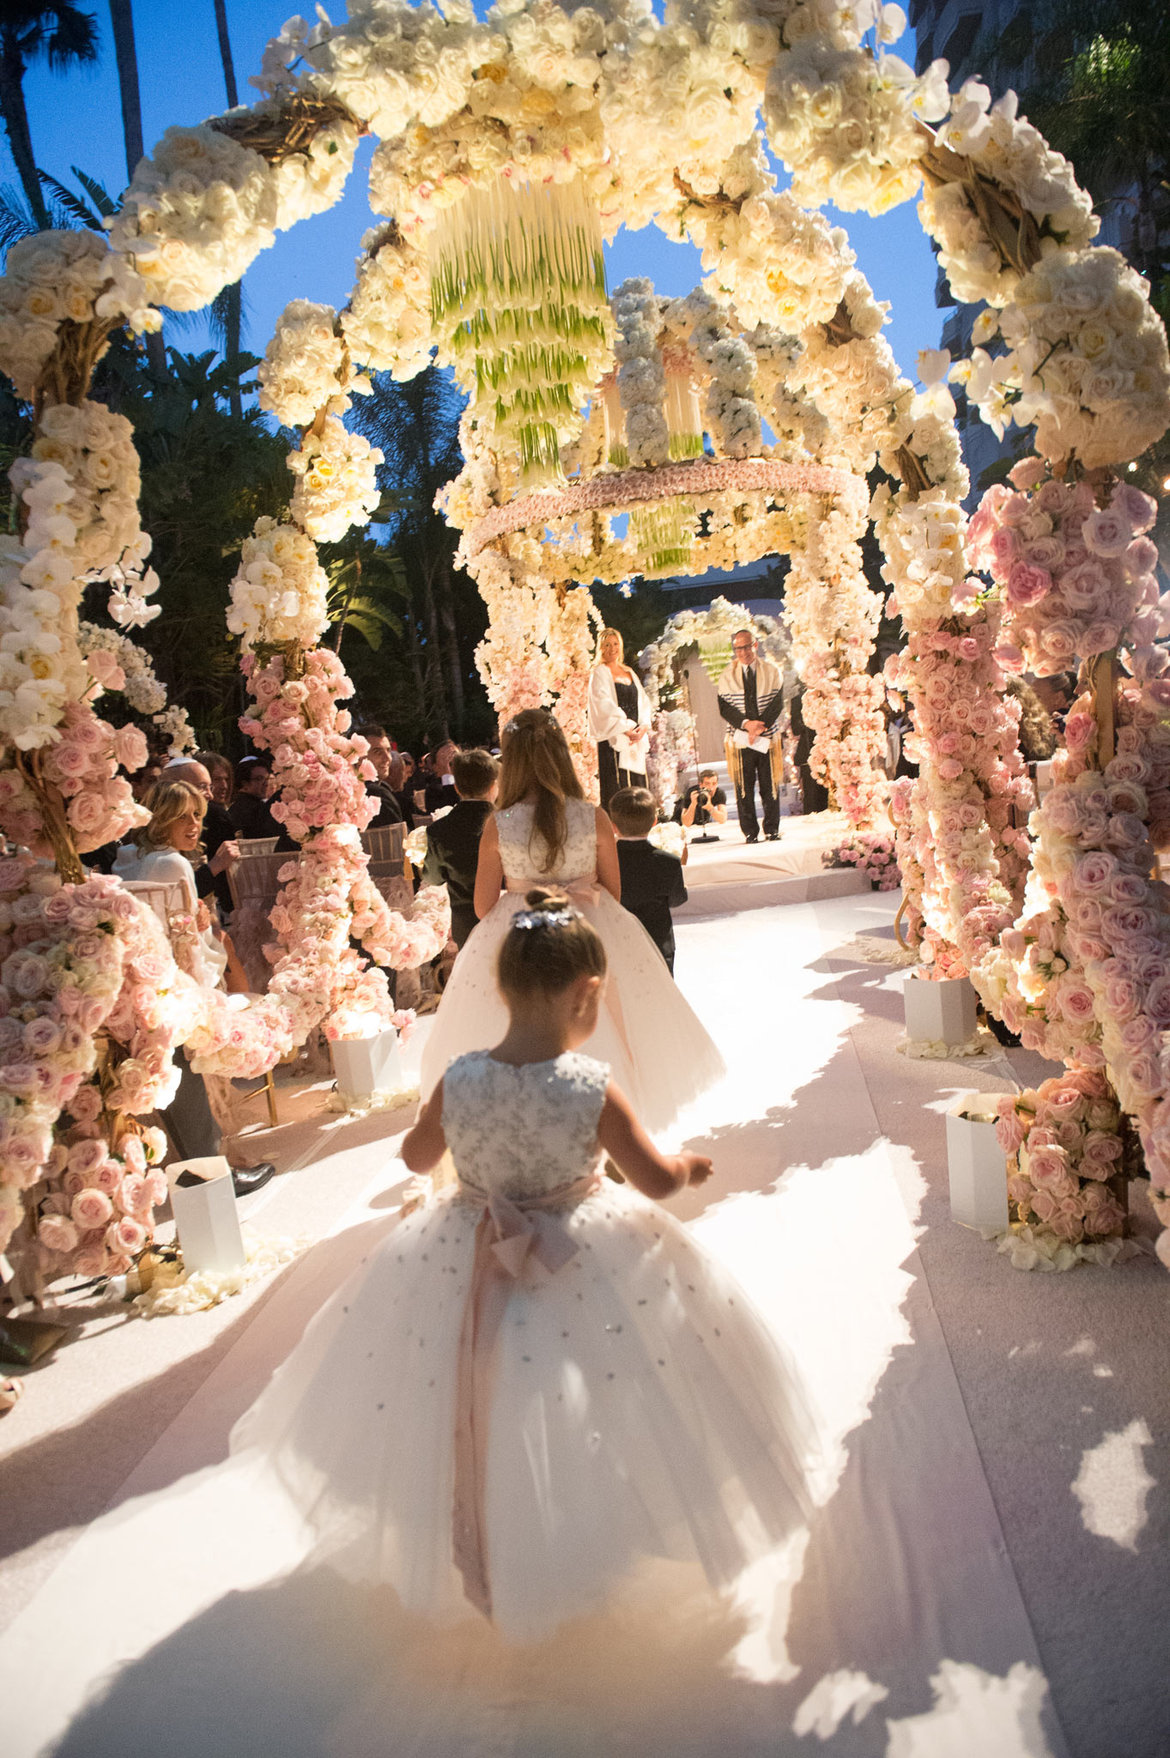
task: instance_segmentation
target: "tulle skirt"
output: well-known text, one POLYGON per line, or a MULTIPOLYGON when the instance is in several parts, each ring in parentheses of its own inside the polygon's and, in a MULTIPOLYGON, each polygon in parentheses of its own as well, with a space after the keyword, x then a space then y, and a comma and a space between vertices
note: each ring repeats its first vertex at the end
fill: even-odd
MULTIPOLYGON (((554 1276, 514 1283, 497 1341, 484 1484, 486 1548, 494 1622, 510 1641, 537 1640, 566 1619, 596 1609, 647 1556, 699 1564, 713 1587, 728 1588, 747 1565, 788 1540, 807 1517, 806 1482, 816 1454, 811 1422, 784 1350, 731 1277, 659 1206, 609 1181, 562 1217, 580 1249, 554 1276)), ((301 1343, 233 1433, 233 1450, 254 1456, 307 1519, 311 1560, 326 1561, 352 1581, 390 1583, 409 1610, 438 1619, 473 1615, 454 1563, 452 1525, 458 1344, 472 1267, 474 1232, 483 1209, 451 1191, 407 1218, 318 1314, 301 1343)))
MULTIPOLYGON (((683 1108, 721 1079, 726 1069, 718 1049, 671 976, 661 955, 639 921, 602 889, 597 902, 579 906, 603 939, 608 961, 606 993, 597 1029, 581 1051, 607 1064, 645 1128, 653 1131, 667 1128, 683 1108)), ((491 1048, 503 1038, 509 1018, 496 984, 496 960, 513 914, 524 905, 523 893, 507 892, 477 926, 457 958, 422 1054, 420 1085, 425 1100, 453 1059, 470 1051, 491 1048)))

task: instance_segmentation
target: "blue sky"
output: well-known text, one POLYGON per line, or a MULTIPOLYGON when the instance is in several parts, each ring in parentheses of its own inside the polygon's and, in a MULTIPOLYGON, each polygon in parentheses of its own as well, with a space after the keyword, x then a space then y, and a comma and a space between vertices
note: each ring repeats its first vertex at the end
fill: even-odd
MULTIPOLYGON (((275 247, 259 257, 244 281, 248 312, 245 346, 261 355, 282 307, 293 297, 306 297, 341 306, 349 295, 362 234, 373 221, 367 202, 364 173, 373 145, 366 141, 343 199, 332 211, 279 236, 275 247)), ((117 193, 127 182, 118 92, 107 7, 90 0, 102 37, 101 62, 94 71, 55 78, 42 68, 32 69, 24 82, 34 149, 39 166, 65 181, 76 164, 117 193)), ((211 0, 135 0, 134 13, 147 152, 170 123, 192 124, 227 107, 211 0)), ((935 265, 912 202, 877 221, 862 215, 831 215, 845 229, 877 297, 893 305, 886 333, 902 369, 913 380, 917 350, 938 345, 943 315, 934 305, 935 265)), ((700 273, 697 251, 670 242, 655 227, 641 234, 622 234, 609 254, 611 288, 630 274, 649 275, 660 292, 681 296, 697 283, 700 273)), ((296 0, 226 0, 240 99, 255 96, 247 80, 259 67, 265 41, 277 33, 296 0)), ((171 343, 187 351, 205 345, 202 326, 171 334, 171 343)), ((5 138, 0 149, 0 182, 17 182, 5 138)), ((907 60, 913 60, 913 38, 909 34, 896 48, 907 60)), ((343 17, 343 4, 336 3, 331 15, 343 17)))

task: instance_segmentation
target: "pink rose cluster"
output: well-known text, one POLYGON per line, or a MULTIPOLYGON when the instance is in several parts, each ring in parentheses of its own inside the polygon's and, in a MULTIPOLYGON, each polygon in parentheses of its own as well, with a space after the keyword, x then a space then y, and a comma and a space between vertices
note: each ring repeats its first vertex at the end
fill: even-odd
POLYGON ((1104 1073, 1094 1070, 1076 1069, 1015 1095, 1005 1095, 999 1102, 998 1138, 1009 1160, 1008 1193, 1021 1222, 1068 1245, 1120 1236, 1127 1218, 1116 1193, 1118 1179, 1127 1172, 1128 1150, 1121 1109, 1104 1073))
POLYGON ((160 1128, 122 1125, 115 1148, 109 1139, 109 1117, 95 1082, 82 1086, 68 1105, 69 1125, 57 1135, 49 1167, 52 1188, 39 1205, 37 1243, 41 1269, 50 1278, 71 1274, 84 1277, 123 1275, 153 1238, 156 1207, 167 1199, 167 1179, 160 1166, 166 1151, 166 1136, 160 1128))
POLYGON ((1003 592, 1006 653, 1036 675, 1052 675, 1122 645, 1146 645, 1156 640, 1162 620, 1158 606, 1157 549, 1148 536, 1156 517, 1156 502, 1131 485, 1118 482, 1102 508, 1090 483, 1041 479, 1044 467, 1038 459, 1027 459, 1012 471, 1013 490, 1001 483, 989 488, 969 526, 969 553, 977 566, 987 571, 1003 592))
POLYGON ((902 882, 893 838, 874 834, 864 834, 850 838, 837 847, 828 859, 828 864, 837 867, 854 866, 881 891, 896 889, 902 882))
POLYGON ((1170 918, 1162 885, 1150 877, 1155 863, 1151 824, 1164 836, 1170 772, 1170 673, 1161 650, 1138 650, 1130 659, 1145 675, 1122 679, 1115 697, 1116 751, 1102 772, 1089 766, 1091 745, 1080 739, 1075 722, 1093 719, 1087 696, 1073 705, 1070 748, 1056 760, 1057 783, 1037 812, 1037 874, 1063 924, 1064 950, 1069 972, 1048 1010, 1091 1012, 1096 1042, 1079 1050, 1077 1060, 1104 1066, 1124 1108, 1138 1125, 1159 1217, 1170 1226, 1170 1121, 1164 1097, 1170 1080, 1166 1035, 1170 1027, 1170 918))
POLYGON ((273 782, 280 793, 271 810, 296 841, 302 844, 312 832, 343 824, 365 829, 376 810, 376 804, 367 793, 362 781, 374 779, 374 770, 365 760, 368 747, 362 738, 349 735, 350 715, 336 703, 352 696, 354 688, 335 652, 318 647, 305 654, 305 671, 299 678, 285 678, 285 660, 279 655, 258 666, 253 655, 246 655, 242 664, 257 711, 240 719, 241 728, 259 748, 268 750, 274 759, 273 782))
MULTIPOLYGON (((145 735, 135 726, 115 728, 97 717, 88 701, 67 703, 56 742, 43 748, 39 762, 42 781, 57 789, 67 803, 66 814, 75 847, 81 854, 124 836, 127 831, 146 822, 149 814, 135 802, 129 783, 118 770, 137 771, 147 759, 145 735)), ((37 798, 18 770, 0 770, 0 831, 18 844, 32 846, 42 834, 43 818, 37 798)))
POLYGON ((112 880, 93 880, 82 886, 63 886, 53 868, 26 855, 0 860, 0 1248, 6 1243, 21 1216, 17 1195, 40 1181, 52 1150, 53 1124, 97 1062, 94 1038, 114 1003, 122 983, 122 956, 115 894, 125 896, 112 880))
POLYGON ((54 1275, 119 1273, 150 1235, 152 1205, 161 1199, 156 1179, 149 1201, 143 1194, 148 1169, 166 1149, 160 1132, 119 1124, 134 1144, 110 1146, 110 1114, 145 1113, 168 1101, 176 1078, 171 1054, 188 1016, 173 994, 178 976, 158 920, 113 878, 96 874, 80 885, 63 885, 50 864, 23 855, 0 861, 0 1224, 6 1244, 21 1213, 16 1194, 48 1180, 37 1239, 40 1266, 54 1275), (93 1082, 101 1036, 109 1046, 102 1094, 93 1082))
POLYGON ((391 910, 371 880, 359 836, 376 810, 363 782, 374 778, 364 739, 349 736, 349 714, 336 706, 354 690, 337 655, 323 648, 305 653, 303 674, 287 678, 284 657, 277 655, 261 666, 251 654, 242 661, 257 711, 241 720, 241 729, 274 757, 273 779, 281 791, 272 812, 302 845, 301 857, 280 870, 281 889, 270 919, 281 946, 266 949, 275 966, 264 1006, 252 1003, 245 1018, 211 1020, 203 1037, 191 1039, 196 1068, 204 1072, 249 1073, 258 1058, 267 1067, 336 1010, 344 1007, 388 1022, 392 1011, 383 967, 412 968, 439 955, 449 935, 449 907, 444 890, 429 888, 418 895, 410 920, 391 910), (374 965, 353 947, 358 940, 374 965))
POLYGON ((813 774, 826 783, 836 809, 843 811, 853 827, 872 825, 884 806, 889 784, 880 764, 886 748, 883 713, 884 690, 881 680, 862 671, 852 672, 832 658, 817 653, 805 665, 802 710, 807 725, 816 733, 809 761, 813 774))
POLYGON ((1018 704, 1002 695, 1003 675, 995 655, 998 633, 998 608, 976 598, 969 609, 954 613, 944 626, 914 630, 904 651, 886 662, 886 683, 907 694, 915 730, 906 738, 906 750, 919 762, 919 780, 901 794, 896 812, 897 852, 904 885, 923 921, 922 942, 927 963, 945 963, 947 976, 977 971, 1020 906, 1031 848, 1023 823, 1035 799, 1018 746, 1018 704))

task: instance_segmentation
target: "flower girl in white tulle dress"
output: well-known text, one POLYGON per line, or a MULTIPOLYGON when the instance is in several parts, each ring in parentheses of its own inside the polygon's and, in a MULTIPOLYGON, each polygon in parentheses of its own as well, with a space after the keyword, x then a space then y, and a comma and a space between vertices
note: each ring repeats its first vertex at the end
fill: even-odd
POLYGON ((608 956, 610 978, 596 1028, 584 1048, 609 1065, 645 1127, 657 1131, 670 1125, 682 1108, 712 1086, 726 1072, 718 1049, 674 982, 658 950, 638 920, 620 905, 621 880, 613 829, 604 812, 585 801, 560 724, 546 710, 524 710, 503 729, 498 807, 482 835, 474 899, 480 922, 459 954, 424 1048, 420 1081, 424 1099, 432 1092, 453 1057, 497 1043, 508 1021, 496 984, 496 958, 512 917, 531 886, 554 883, 564 888, 601 937, 608 956))
POLYGON ((794 1375, 776 1340, 732 1278, 655 1201, 711 1175, 711 1161, 693 1153, 659 1154, 604 1066, 583 1053, 604 1003, 607 958, 599 936, 564 896, 534 891, 510 917, 498 962, 507 1026, 494 1048, 463 1055, 448 1068, 402 1145, 407 1166, 426 1172, 450 1149, 459 1180, 402 1220, 377 1254, 331 1301, 233 1436, 233 1449, 258 1454, 311 1524, 314 1556, 355 1581, 391 1583, 407 1609, 433 1618, 485 1614, 508 1641, 538 1640, 566 1619, 601 1607, 647 1557, 696 1564, 715 1589, 730 1589, 747 1565, 785 1542, 803 1522, 814 1442, 794 1375), (605 1153, 623 1170, 624 1185, 600 1175, 605 1153))

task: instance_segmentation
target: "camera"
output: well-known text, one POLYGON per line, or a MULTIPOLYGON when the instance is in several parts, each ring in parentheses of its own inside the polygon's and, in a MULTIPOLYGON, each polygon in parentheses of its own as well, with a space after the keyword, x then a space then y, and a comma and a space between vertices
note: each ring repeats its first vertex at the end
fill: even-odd
POLYGON ((709 803, 710 797, 708 791, 701 788, 698 792, 698 800, 701 805, 705 806, 709 803))

